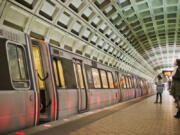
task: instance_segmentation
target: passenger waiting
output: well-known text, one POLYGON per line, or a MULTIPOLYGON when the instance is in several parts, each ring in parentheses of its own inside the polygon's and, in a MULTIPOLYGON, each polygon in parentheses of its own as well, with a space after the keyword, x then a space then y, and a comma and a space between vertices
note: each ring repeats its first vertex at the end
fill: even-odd
POLYGON ((172 78, 172 80, 171 91, 170 91, 172 96, 174 97, 177 104, 178 111, 177 112, 175 116, 173 117, 178 118, 180 118, 180 59, 177 59, 175 63, 175 67, 176 65, 177 67, 176 71, 172 78))
POLYGON ((156 99, 155 103, 158 103, 158 101, 158 100, 160 96, 160 102, 159 103, 163 103, 162 102, 162 95, 164 88, 163 80, 161 76, 159 74, 157 77, 157 81, 155 82, 156 86, 156 91, 157 91, 156 95, 156 99))

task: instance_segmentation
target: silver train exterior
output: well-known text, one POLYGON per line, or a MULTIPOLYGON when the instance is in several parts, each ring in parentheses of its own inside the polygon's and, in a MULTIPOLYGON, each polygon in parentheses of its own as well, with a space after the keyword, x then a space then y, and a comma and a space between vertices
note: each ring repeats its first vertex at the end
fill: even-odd
POLYGON ((111 105, 127 100, 146 95, 153 95, 153 89, 148 81, 131 74, 120 71, 112 67, 93 61, 88 58, 82 56, 49 44, 39 40, 33 39, 28 35, 24 33, 4 26, 0 26, 0 72, 1 70, 0 80, 0 134, 14 131, 37 125, 41 123, 62 119, 81 113, 111 105))

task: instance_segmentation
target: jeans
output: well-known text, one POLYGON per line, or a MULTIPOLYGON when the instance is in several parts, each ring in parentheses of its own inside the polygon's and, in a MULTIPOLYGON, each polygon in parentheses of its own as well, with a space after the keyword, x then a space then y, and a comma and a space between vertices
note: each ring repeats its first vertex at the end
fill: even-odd
POLYGON ((156 95, 156 101, 157 103, 160 96, 160 103, 162 103, 162 93, 158 92, 156 95))

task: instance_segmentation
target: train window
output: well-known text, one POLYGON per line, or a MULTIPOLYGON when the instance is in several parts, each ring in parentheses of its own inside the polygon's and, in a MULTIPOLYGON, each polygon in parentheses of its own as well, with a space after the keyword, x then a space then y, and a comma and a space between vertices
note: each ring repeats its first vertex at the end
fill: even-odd
POLYGON ((19 45, 14 44, 12 43, 8 43, 7 46, 7 50, 9 66, 10 73, 13 85, 16 88, 28 88, 30 84, 29 82, 28 71, 26 65, 25 55, 24 52, 25 54, 23 47, 22 47, 19 45))
POLYGON ((127 88, 130 88, 130 84, 129 79, 127 76, 125 77, 126 79, 127 88))
POLYGON ((119 82, 118 77, 119 79, 119 74, 120 73, 116 72, 114 74, 115 77, 114 82, 114 86, 115 88, 119 88, 119 82))
POLYGON ((129 81, 128 82, 128 77, 126 75, 125 78, 127 88, 130 88, 129 81))
MULTIPOLYGON (((35 46, 32 47, 33 51, 33 56, 34 60, 35 68, 36 71, 39 76, 43 77, 42 65, 41 61, 41 57, 39 48, 35 46)), ((40 78, 38 78, 39 86, 40 89, 44 89, 45 88, 44 83, 40 78)))
POLYGON ((133 88, 134 87, 133 80, 132 76, 131 78, 130 76, 131 88, 133 88))
POLYGON ((77 88, 77 85, 75 77, 74 66, 72 60, 67 59, 65 58, 61 58, 62 66, 63 71, 64 75, 65 84, 67 89, 73 89, 77 88))
POLYGON ((140 87, 142 90, 143 87, 142 80, 140 80, 140 87))
POLYGON ((140 88, 139 83, 139 79, 137 77, 136 82, 137 88, 140 88))
POLYGON ((134 76, 132 79, 133 87, 134 88, 136 88, 135 80, 134 76))
POLYGON ((146 83, 147 82, 143 81, 143 88, 146 88, 146 83))
POLYGON ((114 88, 113 77, 111 72, 107 72, 108 77, 109 85, 110 88, 114 88))
POLYGON ((126 76, 123 76, 124 88, 127 88, 127 83, 125 77, 126 76))
POLYGON ((144 88, 144 82, 145 81, 141 80, 141 88, 144 88))
POLYGON ((130 78, 131 83, 131 87, 134 88, 133 78, 130 78))
POLYGON ((77 70, 79 81, 79 86, 80 88, 84 88, 84 83, 82 71, 82 68, 80 64, 77 64, 77 70))
POLYGON ((106 72, 104 70, 100 70, 100 72, 102 83, 103 88, 108 88, 108 84, 106 72))
POLYGON ((134 88, 137 88, 137 85, 136 78, 132 79, 134 80, 134 88))
POLYGON ((64 75, 61 61, 58 59, 53 59, 54 74, 55 74, 56 85, 57 87, 61 87, 65 88, 65 86, 64 75))
POLYGON ((58 72, 57 69, 56 60, 53 60, 53 65, 55 78, 57 88, 58 87, 60 83, 59 82, 58 72))
POLYGON ((129 84, 128 88, 131 88, 131 84, 128 76, 127 78, 128 84, 129 84))
POLYGON ((131 78, 127 77, 128 85, 129 83, 129 88, 131 88, 131 84, 130 79, 131 78))
POLYGON ((85 67, 87 78, 89 88, 94 88, 94 86, 92 74, 91 66, 85 64, 85 67))
POLYGON ((60 60, 58 60, 57 63, 59 74, 61 87, 65 87, 65 84, 63 71, 62 64, 60 60))
POLYGON ((123 76, 119 78, 120 82, 119 83, 121 88, 124 88, 124 84, 125 84, 123 76))
POLYGON ((98 69, 94 68, 92 68, 92 73, 94 85, 95 88, 101 88, 101 84, 100 80, 99 73, 98 69))
POLYGON ((133 87, 131 85, 131 81, 129 76, 128 78, 129 86, 129 88, 133 87))
POLYGON ((132 84, 131 79, 132 78, 128 77, 129 83, 129 87, 132 88, 132 84))

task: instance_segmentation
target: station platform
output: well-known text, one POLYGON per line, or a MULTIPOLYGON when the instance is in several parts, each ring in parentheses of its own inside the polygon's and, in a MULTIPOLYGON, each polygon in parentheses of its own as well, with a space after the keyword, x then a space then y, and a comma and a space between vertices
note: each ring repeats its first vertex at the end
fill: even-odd
POLYGON ((149 97, 145 97, 131 100, 131 101, 120 103, 116 105, 98 110, 81 114, 76 116, 59 121, 44 124, 22 131, 15 133, 23 135, 31 135, 29 134, 36 135, 180 135, 180 119, 174 118, 174 114, 176 113, 176 106, 173 99, 166 90, 163 94, 163 100, 162 104, 154 104, 155 99, 155 95, 149 97))

